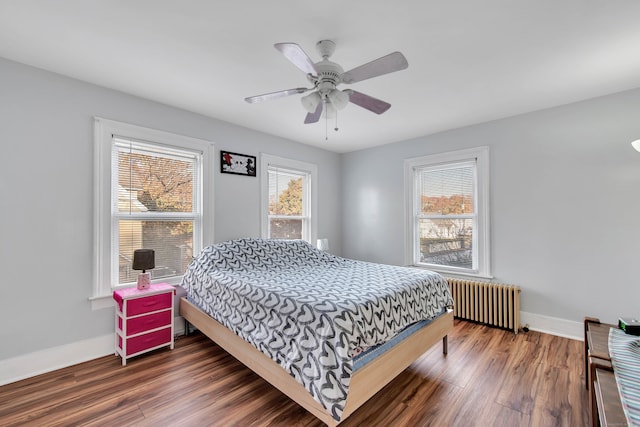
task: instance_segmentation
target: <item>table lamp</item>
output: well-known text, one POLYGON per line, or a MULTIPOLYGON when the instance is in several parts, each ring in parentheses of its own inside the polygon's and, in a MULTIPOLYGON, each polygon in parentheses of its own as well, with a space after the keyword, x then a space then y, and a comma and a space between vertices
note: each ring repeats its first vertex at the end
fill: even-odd
POLYGON ((329 249, 329 243, 327 238, 317 239, 317 248, 320 250, 324 251, 328 251, 329 249))
POLYGON ((150 273, 145 271, 155 268, 155 253, 153 249, 139 249, 134 251, 132 270, 142 270, 142 273, 139 273, 137 281, 137 288, 141 290, 149 288, 151 281, 150 273))

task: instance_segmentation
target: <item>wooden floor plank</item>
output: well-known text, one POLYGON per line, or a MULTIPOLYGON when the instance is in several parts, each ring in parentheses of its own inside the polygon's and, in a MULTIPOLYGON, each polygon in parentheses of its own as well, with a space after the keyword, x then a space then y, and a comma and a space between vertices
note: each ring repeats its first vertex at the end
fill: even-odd
MULTIPOLYGON (((0 387, 0 425, 5 426, 199 426, 280 426, 319 427, 323 424, 205 337, 197 333, 188 337, 178 337, 174 350, 163 349, 132 359, 123 367, 118 357, 110 356, 0 387)), ((449 355, 443 356, 440 347, 431 349, 341 424, 345 427, 373 426, 589 426, 588 396, 584 386, 581 342, 534 332, 515 334, 511 332, 457 320, 449 340, 449 355)))
POLYGON ((520 412, 524 414, 531 414, 534 402, 536 398, 536 392, 541 376, 544 363, 541 362, 539 350, 539 346, 529 342, 522 342, 505 363, 504 374, 499 388, 499 392, 496 398, 496 402, 504 406, 520 412))

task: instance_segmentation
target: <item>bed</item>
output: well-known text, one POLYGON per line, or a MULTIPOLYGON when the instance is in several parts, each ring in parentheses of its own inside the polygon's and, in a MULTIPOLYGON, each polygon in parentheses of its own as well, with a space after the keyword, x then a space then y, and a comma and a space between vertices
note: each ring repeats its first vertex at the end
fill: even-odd
POLYGON ((208 246, 189 265, 181 283, 187 294, 180 302, 181 315, 220 346, 329 426, 335 427, 427 350, 442 339, 444 354, 447 350, 447 333, 453 327, 452 300, 446 280, 436 273, 418 269, 365 262, 341 258, 319 250, 302 240, 240 239, 208 246))

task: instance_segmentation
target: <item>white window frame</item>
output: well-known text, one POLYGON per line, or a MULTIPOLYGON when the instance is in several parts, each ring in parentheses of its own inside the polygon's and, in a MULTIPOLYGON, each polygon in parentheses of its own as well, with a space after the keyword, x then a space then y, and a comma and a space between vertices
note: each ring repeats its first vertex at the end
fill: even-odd
POLYGON ((264 153, 260 153, 260 160, 261 200, 261 238, 269 238, 269 184, 268 171, 270 166, 300 172, 306 175, 304 182, 303 195, 309 195, 303 199, 304 207, 309 217, 306 230, 303 229, 303 239, 315 246, 317 235, 317 184, 318 180, 317 175, 317 165, 297 160, 289 159, 264 153))
POLYGON ((477 277, 491 279, 490 250, 489 179, 490 175, 489 166, 489 146, 479 147, 413 158, 404 160, 405 184, 405 264, 429 269, 447 274, 477 277), (476 181, 474 198, 475 204, 474 233, 474 260, 475 268, 469 269, 459 268, 430 264, 419 263, 419 232, 417 219, 420 207, 419 200, 417 174, 420 169, 432 166, 466 162, 472 160, 475 164, 476 181))
MULTIPOLYGON (((201 153, 202 157, 200 208, 197 219, 201 233, 197 235, 194 226, 194 255, 207 245, 213 243, 213 208, 214 146, 212 142, 98 117, 94 117, 94 239, 93 272, 92 309, 101 309, 112 305, 111 296, 114 289, 114 269, 112 265, 118 258, 112 256, 114 244, 113 231, 114 217, 112 199, 112 149, 114 136, 126 139, 142 141, 148 144, 177 149, 185 149, 201 153)), ((179 279, 168 280, 166 278, 161 281, 176 284, 179 279)))

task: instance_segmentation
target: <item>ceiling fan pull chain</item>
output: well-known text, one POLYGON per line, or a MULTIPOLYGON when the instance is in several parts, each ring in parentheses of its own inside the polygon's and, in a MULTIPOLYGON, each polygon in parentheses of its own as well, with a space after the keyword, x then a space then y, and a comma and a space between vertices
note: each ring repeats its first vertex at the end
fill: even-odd
POLYGON ((335 126, 334 131, 338 132, 337 131, 339 130, 338 125, 338 111, 336 110, 335 122, 335 126))
MULTIPOLYGON (((325 140, 328 140, 328 114, 325 113, 325 140)), ((326 108, 325 106, 325 110, 326 112, 326 108)))

